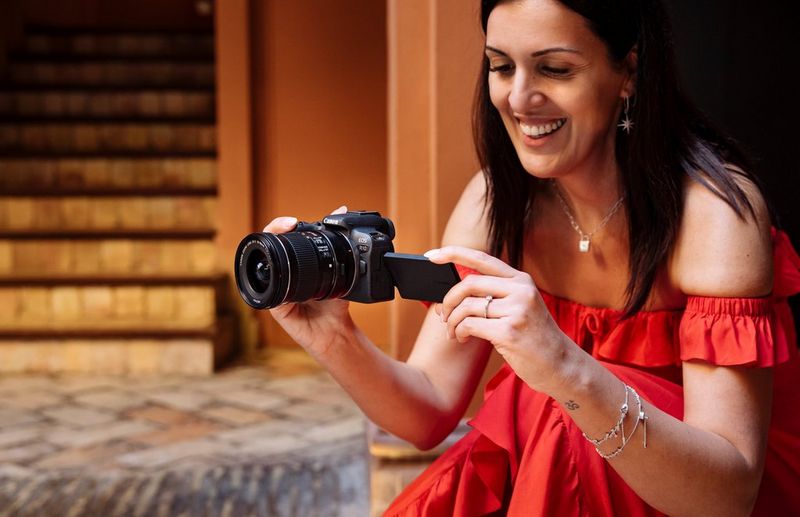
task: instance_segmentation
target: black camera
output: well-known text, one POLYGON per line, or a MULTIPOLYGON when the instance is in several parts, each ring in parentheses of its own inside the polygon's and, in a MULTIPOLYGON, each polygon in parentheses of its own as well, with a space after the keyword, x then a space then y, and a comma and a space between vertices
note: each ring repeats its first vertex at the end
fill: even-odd
POLYGON ((255 309, 271 308, 286 302, 301 302, 314 299, 342 298, 356 302, 369 303, 394 299, 394 285, 390 273, 382 263, 383 254, 393 251, 394 226, 390 220, 373 211, 352 211, 344 214, 330 214, 320 222, 310 223, 299 222, 294 231, 282 234, 254 233, 246 237, 237 248, 235 268, 237 286, 244 300, 255 309))
POLYGON ((257 309, 273 308, 283 303, 338 298, 364 303, 393 300, 395 285, 403 298, 440 302, 449 289, 460 280, 453 264, 433 264, 425 256, 394 253, 393 242, 395 231, 393 222, 374 211, 351 211, 344 214, 330 214, 320 222, 310 223, 299 222, 293 231, 281 234, 253 233, 244 238, 238 246, 235 259, 235 278, 240 294, 246 303, 257 309))

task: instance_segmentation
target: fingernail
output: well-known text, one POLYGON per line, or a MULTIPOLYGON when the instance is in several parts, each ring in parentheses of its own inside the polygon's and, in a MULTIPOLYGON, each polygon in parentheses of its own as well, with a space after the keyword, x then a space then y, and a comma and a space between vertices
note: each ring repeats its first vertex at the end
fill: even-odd
POLYGON ((281 225, 286 226, 295 226, 297 223, 297 218, 293 217, 281 217, 280 220, 281 225))
POLYGON ((437 256, 440 252, 440 250, 438 249, 433 249, 424 253, 424 256, 428 258, 433 258, 437 256))

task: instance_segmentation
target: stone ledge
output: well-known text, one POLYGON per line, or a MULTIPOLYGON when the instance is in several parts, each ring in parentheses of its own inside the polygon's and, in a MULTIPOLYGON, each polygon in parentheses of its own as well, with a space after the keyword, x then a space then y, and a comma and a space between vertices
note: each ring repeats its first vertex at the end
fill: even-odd
POLYGON ((252 457, 237 463, 210 464, 193 461, 183 462, 157 473, 94 473, 87 471, 56 473, 45 476, 36 476, 21 468, 0 472, 0 506, 16 516, 63 515, 101 515, 106 516, 139 515, 167 516, 174 515, 234 515, 279 516, 322 515, 343 516, 366 515, 368 504, 368 467, 362 450, 349 444, 326 456, 288 459, 280 462, 252 457))

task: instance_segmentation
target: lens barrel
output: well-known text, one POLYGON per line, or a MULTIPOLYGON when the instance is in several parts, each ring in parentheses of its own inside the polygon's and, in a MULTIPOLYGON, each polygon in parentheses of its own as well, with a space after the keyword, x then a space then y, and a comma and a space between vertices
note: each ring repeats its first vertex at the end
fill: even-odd
POLYGON ((349 293, 355 283, 356 273, 354 252, 347 237, 338 232, 322 229, 297 231, 283 234, 253 233, 241 241, 237 250, 235 262, 235 276, 240 295, 250 306, 260 309, 272 308, 287 302, 302 302, 313 299, 317 300, 343 297, 349 293))

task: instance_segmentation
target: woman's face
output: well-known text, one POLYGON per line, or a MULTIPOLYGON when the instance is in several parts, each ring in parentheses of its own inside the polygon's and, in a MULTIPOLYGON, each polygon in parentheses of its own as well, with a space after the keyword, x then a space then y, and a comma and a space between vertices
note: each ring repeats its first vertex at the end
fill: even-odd
POLYGON ((489 61, 489 86, 491 101, 500 114, 524 168, 531 174, 542 178, 559 177, 577 169, 598 171, 614 165, 614 144, 622 98, 632 94, 632 81, 626 67, 612 65, 605 45, 588 27, 584 18, 554 0, 524 0, 500 3, 490 14, 486 32, 486 55, 489 61))

